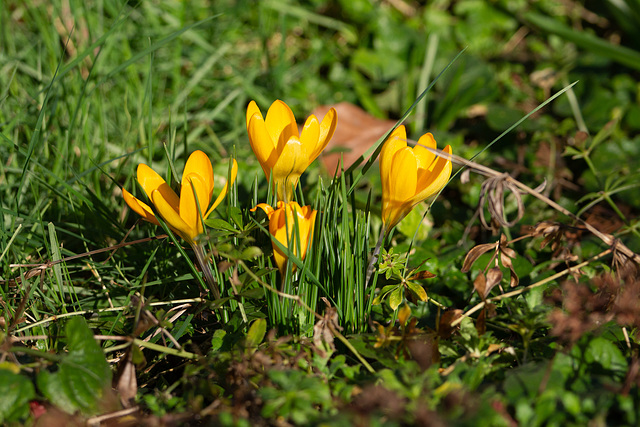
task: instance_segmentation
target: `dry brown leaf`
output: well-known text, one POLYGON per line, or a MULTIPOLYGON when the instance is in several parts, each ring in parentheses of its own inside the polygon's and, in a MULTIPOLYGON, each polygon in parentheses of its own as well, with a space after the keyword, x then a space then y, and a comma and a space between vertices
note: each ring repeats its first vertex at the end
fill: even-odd
POLYGON ((336 308, 331 306, 326 298, 322 298, 327 306, 326 311, 322 319, 321 319, 314 325, 313 332, 313 342, 317 352, 320 357, 326 357, 327 355, 326 349, 333 351, 335 350, 333 329, 339 331, 343 328, 339 325, 338 318, 338 313, 336 308))
POLYGON ((133 358, 132 348, 129 347, 124 357, 120 361, 114 383, 115 388, 118 392, 122 405, 126 408, 134 406, 138 387, 137 388, 136 370, 133 358))
POLYGON ((415 340, 411 340, 407 342, 407 347, 411 357, 419 365, 422 370, 426 370, 434 363, 438 363, 440 360, 440 355, 437 341, 434 335, 428 334, 430 335, 424 335, 415 340))
POLYGON ((486 316, 485 309, 482 309, 477 318, 475 325, 478 335, 483 335, 486 331, 486 316))
POLYGON ((321 121, 331 107, 336 109, 338 119, 334 135, 326 147, 322 156, 322 163, 329 174, 334 175, 342 154, 345 169, 351 165, 361 156, 381 137, 395 125, 396 121, 379 119, 371 115, 359 107, 348 102, 342 102, 334 105, 325 105, 317 107, 312 113, 321 121))
POLYGON ((450 338, 454 332, 459 326, 452 327, 451 324, 456 320, 462 316, 463 311, 459 309, 452 309, 444 312, 440 318, 438 330, 438 334, 441 338, 446 339, 450 338))
POLYGON ((474 281, 474 288, 483 300, 485 299, 486 281, 485 275, 481 272, 480 272, 474 281))
POLYGON ((518 286, 519 282, 519 278, 514 269, 512 266, 509 267, 510 271, 510 287, 513 287, 511 288, 518 286))
POLYGON ((503 266, 507 268, 512 269, 512 262, 510 257, 506 254, 504 250, 501 250, 500 255, 500 260, 503 266))
POLYGON ((460 176, 460 180, 462 184, 466 184, 466 183, 470 182, 470 169, 464 169, 460 176))
POLYGON ((480 218, 481 225, 487 229, 497 234, 500 227, 511 228, 523 217, 525 212, 524 205, 520 191, 514 183, 510 179, 509 174, 504 173, 500 175, 491 177, 484 181, 481 187, 481 192, 477 208, 480 218), (505 190, 511 193, 517 204, 517 213, 515 218, 510 221, 507 220, 504 209, 505 199, 505 190), (490 214, 491 226, 487 223, 484 212, 485 203, 490 214))
POLYGON ((497 267, 492 267, 487 273, 485 292, 483 299, 486 299, 486 297, 495 286, 499 284, 503 277, 502 271, 497 267))
POLYGON ((465 273, 469 271, 472 266, 479 257, 485 253, 491 250, 496 248, 496 243, 487 243, 485 244, 481 244, 476 246, 471 249, 465 258, 461 271, 461 272, 465 273))
POLYGON ((416 272, 415 274, 411 276, 408 280, 420 280, 438 277, 435 274, 425 270, 425 271, 416 272))

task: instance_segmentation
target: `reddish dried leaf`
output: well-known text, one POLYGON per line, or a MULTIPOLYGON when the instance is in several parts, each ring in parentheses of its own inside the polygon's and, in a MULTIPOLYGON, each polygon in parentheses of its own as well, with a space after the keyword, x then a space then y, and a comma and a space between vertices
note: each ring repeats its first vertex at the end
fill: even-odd
POLYGON ((556 236, 554 235, 547 235, 543 240, 541 243, 540 248, 541 249, 545 248, 551 241, 556 239, 556 236))
POLYGON ((437 276, 435 274, 425 270, 426 271, 421 271, 416 273, 408 279, 411 280, 420 280, 424 279, 433 278, 437 276))
POLYGON ((338 119, 335 132, 324 151, 322 162, 328 173, 333 174, 336 170, 342 154, 345 169, 355 162, 362 155, 381 137, 395 125, 396 121, 378 119, 357 106, 347 102, 342 102, 335 105, 318 106, 313 112, 320 121, 332 107, 336 109, 338 119))
POLYGON ((560 230, 560 228, 559 224, 548 221, 543 221, 535 226, 534 233, 535 236, 547 235, 556 232, 560 230))

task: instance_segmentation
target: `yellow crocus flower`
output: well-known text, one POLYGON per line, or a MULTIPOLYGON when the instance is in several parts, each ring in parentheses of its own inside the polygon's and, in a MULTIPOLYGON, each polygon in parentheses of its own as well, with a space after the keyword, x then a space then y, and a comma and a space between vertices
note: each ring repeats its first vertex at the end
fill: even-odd
MULTIPOLYGON (((234 158, 230 178, 213 204, 209 207, 214 187, 214 177, 213 170, 210 160, 204 152, 197 150, 191 154, 187 161, 182 175, 180 196, 178 196, 162 177, 145 164, 139 164, 137 171, 137 180, 156 209, 169 228, 192 246, 195 246, 195 240, 204 230, 202 220, 206 219, 221 202, 235 180, 237 173, 237 164, 234 158)), ((150 206, 136 198, 124 188, 123 197, 128 206, 148 222, 159 225, 157 218, 150 206)))
MULTIPOLYGON (((389 231, 410 212, 415 205, 436 193, 446 184, 451 174, 452 168, 451 160, 436 155, 424 147, 436 148, 436 141, 431 133, 427 133, 420 138, 417 145, 412 148, 407 146, 405 126, 400 125, 392 133, 384 144, 380 156, 380 170, 383 196, 382 217, 385 233, 389 231)), ((442 151, 451 155, 451 148, 448 144, 442 151)))
MULTIPOLYGON (((292 253, 302 260, 304 260, 309 245, 312 239, 317 211, 308 206, 300 207, 298 203, 294 201, 286 203, 278 200, 276 209, 267 204, 263 203, 259 204, 250 211, 255 211, 258 207, 264 210, 269 219, 269 232, 279 242, 286 247, 289 247, 292 253), (299 235, 300 249, 297 244, 297 238, 292 234, 296 226, 296 220, 299 235)), ((280 249, 273 241, 272 243, 275 260, 281 274, 283 278, 286 272, 287 254, 280 249)), ((293 264, 293 270, 295 271, 297 265, 293 264)))
POLYGON ((300 133, 293 113, 284 101, 276 100, 269 108, 265 119, 255 102, 251 101, 247 108, 246 123, 251 147, 262 167, 267 179, 272 181, 275 187, 278 199, 287 202, 292 200, 292 193, 301 175, 306 169, 318 156, 326 146, 335 131, 337 122, 337 115, 335 109, 331 108, 320 123, 314 114, 308 117, 300 133))

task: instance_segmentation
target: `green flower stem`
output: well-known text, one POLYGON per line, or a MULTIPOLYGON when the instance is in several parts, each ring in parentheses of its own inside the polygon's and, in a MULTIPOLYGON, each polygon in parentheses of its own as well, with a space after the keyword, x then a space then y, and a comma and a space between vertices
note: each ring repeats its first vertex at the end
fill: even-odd
POLYGON ((218 288, 217 284, 213 276, 213 273, 210 265, 207 261, 203 246, 200 244, 194 243, 192 247, 197 261, 204 276, 206 282, 209 288, 213 295, 215 300, 220 300, 220 292, 218 288))
POLYGON ((132 342, 140 347, 147 348, 154 351, 166 354, 168 354, 189 359, 194 359, 199 358, 197 354, 185 351, 167 347, 139 339, 135 338, 132 342))
POLYGON ((369 286, 369 281, 370 281, 376 266, 379 256, 382 244, 386 235, 386 229, 380 233, 380 236, 371 257, 367 270, 365 281, 365 288, 369 286))

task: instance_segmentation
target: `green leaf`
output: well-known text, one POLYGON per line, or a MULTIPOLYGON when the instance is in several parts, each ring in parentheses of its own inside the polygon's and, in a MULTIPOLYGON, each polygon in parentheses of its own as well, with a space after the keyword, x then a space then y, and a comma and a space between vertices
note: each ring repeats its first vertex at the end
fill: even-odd
POLYGON ((390 307, 394 310, 396 310, 398 306, 402 303, 403 299, 403 289, 402 287, 398 287, 395 291, 392 292, 389 298, 389 303, 390 307))
POLYGON ((218 218, 210 218, 212 217, 205 219, 205 225, 216 230, 223 230, 233 232, 235 233, 238 230, 226 221, 218 218))
POLYGON ((232 221, 241 229, 245 228, 243 222, 242 217, 242 210, 238 207, 234 206, 230 206, 232 207, 229 207, 229 216, 232 221))
POLYGON ((417 298, 424 302, 428 301, 427 293, 426 292, 422 286, 416 283, 412 282, 406 282, 407 285, 409 289, 412 293, 416 295, 417 298))
POLYGON ((627 367, 627 362, 624 356, 616 344, 603 337, 596 337, 590 341, 588 346, 584 353, 585 359, 588 363, 598 363, 605 369, 617 371, 626 371, 627 367))
POLYGON ((416 234, 415 238, 420 241, 424 240, 428 237, 429 233, 433 226, 431 215, 426 215, 427 209, 427 205, 423 203, 417 205, 409 212, 405 218, 400 221, 396 227, 396 229, 406 236, 411 237, 416 234))
POLYGON ((35 390, 33 384, 28 378, 5 369, 0 369, 0 406, 0 424, 13 422, 17 422, 22 419, 26 418, 29 414, 29 407, 28 402, 35 398, 35 390))
POLYGON ((387 285, 382 288, 379 294, 384 296, 384 295, 394 289, 398 288, 398 284, 394 284, 392 285, 387 285))
POLYGON ((66 325, 66 336, 69 353, 63 357, 56 373, 43 370, 37 375, 37 386, 44 396, 61 409, 69 413, 80 411, 86 414, 93 414, 99 411, 98 405, 103 398, 106 390, 110 387, 112 374, 103 352, 101 348, 95 340, 84 319, 80 317, 73 317, 66 325))
POLYGON ((262 318, 254 320, 247 334, 245 341, 245 346, 248 348, 253 349, 257 348, 264 338, 267 328, 267 324, 266 319, 262 318))
POLYGON ((257 258, 263 254, 262 250, 259 247, 255 246, 249 246, 243 250, 240 257, 244 260, 249 260, 257 258))
POLYGON ((227 334, 225 330, 221 329, 217 329, 214 333, 211 342, 212 347, 211 350, 213 352, 219 351, 222 347, 224 343, 224 339, 226 335, 227 334))

